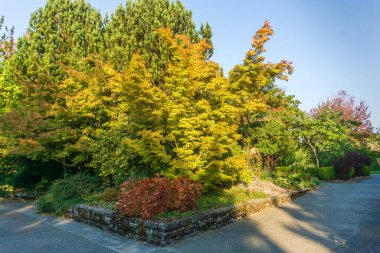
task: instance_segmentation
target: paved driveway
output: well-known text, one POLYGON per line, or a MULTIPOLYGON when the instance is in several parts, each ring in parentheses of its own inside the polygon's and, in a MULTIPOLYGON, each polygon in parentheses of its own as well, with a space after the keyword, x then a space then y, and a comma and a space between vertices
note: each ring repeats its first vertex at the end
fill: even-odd
POLYGON ((33 213, 33 206, 26 203, 0 203, 0 253, 37 252, 148 252, 156 253, 161 252, 195 252, 199 253, 248 252, 300 252, 304 253, 343 252, 367 252, 371 253, 380 252, 380 175, 374 175, 369 178, 358 182, 346 183, 326 183, 318 190, 303 196, 290 203, 280 207, 269 209, 254 215, 247 219, 237 222, 216 230, 206 232, 198 236, 175 243, 166 248, 159 248, 111 234, 83 224, 67 220, 62 220, 47 216, 41 216, 33 213))
POLYGON ((320 189, 295 200, 291 203, 255 214, 249 218, 217 230, 207 232, 196 237, 187 239, 171 246, 172 248, 184 253, 189 252, 221 253, 226 252, 285 252, 298 253, 349 252, 367 252, 371 253, 380 252, 380 175, 373 175, 368 179, 350 183, 325 183, 320 189))

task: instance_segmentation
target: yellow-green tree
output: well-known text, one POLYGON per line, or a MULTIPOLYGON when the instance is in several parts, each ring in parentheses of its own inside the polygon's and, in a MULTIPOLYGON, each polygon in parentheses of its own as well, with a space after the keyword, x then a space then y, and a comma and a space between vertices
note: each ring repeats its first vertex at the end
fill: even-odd
MULTIPOLYGON (((254 147, 257 142, 259 147, 265 140, 259 138, 255 130, 259 122, 265 121, 266 115, 272 110, 278 108, 285 108, 291 105, 292 101, 275 83, 276 80, 288 80, 288 77, 293 71, 292 63, 283 59, 277 63, 266 62, 263 54, 266 50, 264 46, 273 34, 273 31, 268 21, 266 21, 263 26, 256 33, 252 41, 252 48, 247 52, 243 63, 235 66, 229 73, 230 91, 234 98, 234 104, 240 111, 240 115, 239 132, 242 136, 241 145, 247 149, 254 147)), ((272 150, 271 152, 263 152, 269 154, 276 151, 272 150)), ((266 138, 264 135, 260 138, 266 138)))
POLYGON ((141 58, 137 55, 133 57, 127 69, 119 81, 123 84, 125 95, 125 106, 119 108, 117 116, 113 124, 100 135, 98 139, 94 141, 94 147, 97 151, 91 164, 100 170, 103 175, 112 177, 113 172, 121 177, 112 167, 113 163, 105 153, 116 150, 118 154, 127 154, 122 158, 116 159, 118 166, 122 167, 126 174, 142 172, 150 174, 159 172, 164 175, 170 177, 185 175, 202 182, 205 190, 220 187, 249 179, 247 160, 237 142, 240 136, 237 132, 238 110, 230 103, 231 97, 228 80, 223 76, 221 69, 216 63, 206 60, 206 52, 210 47, 204 39, 197 43, 193 43, 190 38, 184 35, 175 35, 168 29, 160 29, 159 34, 173 56, 173 62, 169 64, 167 73, 163 85, 159 87, 155 86, 141 58), (120 139, 119 143, 112 136, 116 134, 120 139), (112 151, 108 148, 111 141, 112 151))

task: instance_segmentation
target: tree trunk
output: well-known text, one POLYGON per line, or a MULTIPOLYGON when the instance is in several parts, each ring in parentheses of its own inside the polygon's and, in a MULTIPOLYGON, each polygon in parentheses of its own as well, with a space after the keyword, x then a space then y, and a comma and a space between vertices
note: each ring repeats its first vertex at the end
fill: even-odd
POLYGON ((308 138, 307 141, 313 152, 314 157, 316 161, 317 168, 319 168, 319 163, 318 152, 317 154, 316 149, 310 142, 308 138))

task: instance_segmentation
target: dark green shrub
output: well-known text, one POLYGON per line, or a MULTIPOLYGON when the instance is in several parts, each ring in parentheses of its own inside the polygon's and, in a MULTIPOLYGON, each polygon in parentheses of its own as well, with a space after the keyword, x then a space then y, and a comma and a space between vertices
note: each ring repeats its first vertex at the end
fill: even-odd
POLYGON ((316 167, 308 167, 310 168, 306 168, 306 172, 312 176, 314 177, 318 177, 318 170, 320 170, 316 167))
POLYGON ((356 170, 352 167, 351 166, 349 173, 349 178, 352 178, 356 176, 355 171, 356 170))
POLYGON ((85 197, 94 193, 100 190, 101 183, 97 177, 86 174, 81 173, 71 176, 65 178, 56 180, 52 185, 45 195, 40 198, 38 202, 37 207, 39 211, 44 212, 52 213, 60 215, 65 213, 71 206, 82 202, 85 197))
POLYGON ((320 167, 322 168, 318 168, 318 170, 317 174, 319 179, 324 180, 332 180, 336 179, 335 170, 331 167, 320 167))
POLYGON ((276 167, 276 173, 274 181, 274 183, 280 186, 288 189, 297 190, 306 188, 310 188, 314 187, 319 184, 319 180, 308 173, 306 169, 302 168, 292 167, 276 167))
POLYGON ((312 186, 312 187, 320 185, 320 181, 318 177, 312 177, 310 182, 312 186))
POLYGON ((364 167, 363 165, 363 176, 369 176, 370 174, 370 167, 365 165, 364 167))

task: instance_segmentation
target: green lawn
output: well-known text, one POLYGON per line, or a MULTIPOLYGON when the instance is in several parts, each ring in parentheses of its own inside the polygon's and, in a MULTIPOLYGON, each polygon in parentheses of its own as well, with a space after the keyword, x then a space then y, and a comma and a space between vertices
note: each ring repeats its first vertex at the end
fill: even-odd
POLYGON ((380 174, 380 170, 376 171, 372 171, 369 173, 374 174, 380 174))

